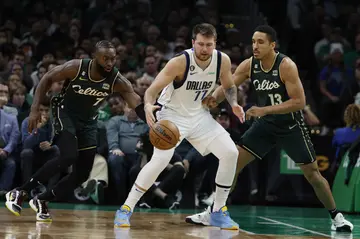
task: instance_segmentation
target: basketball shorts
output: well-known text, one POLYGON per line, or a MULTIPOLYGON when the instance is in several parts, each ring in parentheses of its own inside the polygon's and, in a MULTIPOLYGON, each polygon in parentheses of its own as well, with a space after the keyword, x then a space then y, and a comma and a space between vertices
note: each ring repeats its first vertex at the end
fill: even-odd
POLYGON ((178 146, 185 137, 201 155, 206 155, 210 153, 210 149, 208 149, 209 144, 219 135, 224 133, 229 134, 216 120, 214 120, 210 113, 206 111, 202 112, 195 116, 187 117, 180 115, 174 111, 168 108, 164 108, 156 113, 157 120, 168 120, 174 123, 178 127, 180 134, 180 140, 178 146))
POLYGON ((61 107, 52 107, 52 119, 54 131, 55 136, 62 131, 67 131, 76 136, 77 140, 78 148, 79 151, 94 148, 96 148, 97 144, 97 125, 95 119, 88 122, 80 122, 73 118, 76 117, 70 117, 68 113, 64 111, 61 107))
POLYGON ((281 126, 270 123, 260 118, 260 119, 255 120, 251 127, 245 132, 240 141, 240 146, 257 158, 261 159, 273 148, 277 145, 279 148, 283 149, 294 162, 298 164, 306 164, 314 162, 316 158, 315 152, 310 138, 306 128, 300 124, 296 123, 292 125, 283 125, 281 126))

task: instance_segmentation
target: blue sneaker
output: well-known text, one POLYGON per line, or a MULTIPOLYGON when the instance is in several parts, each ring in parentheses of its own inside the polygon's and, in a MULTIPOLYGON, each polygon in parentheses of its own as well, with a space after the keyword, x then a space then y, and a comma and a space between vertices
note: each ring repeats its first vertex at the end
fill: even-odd
POLYGON ((211 213, 210 218, 210 224, 211 226, 220 227, 221 229, 234 230, 239 230, 239 225, 230 218, 230 215, 226 206, 223 206, 219 211, 213 212, 211 213))
POLYGON ((126 205, 122 205, 120 209, 116 212, 114 223, 114 227, 130 227, 130 218, 132 214, 131 208, 126 205))

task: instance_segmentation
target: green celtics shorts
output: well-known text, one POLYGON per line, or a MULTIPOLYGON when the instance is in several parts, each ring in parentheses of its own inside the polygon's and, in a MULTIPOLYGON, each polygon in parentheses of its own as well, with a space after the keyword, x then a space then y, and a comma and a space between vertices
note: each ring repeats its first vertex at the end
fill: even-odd
POLYGON ((96 120, 91 120, 87 122, 81 122, 74 117, 70 117, 70 114, 61 109, 61 107, 52 107, 52 119, 54 131, 55 135, 60 133, 62 131, 67 131, 74 135, 77 139, 78 149, 79 151, 88 149, 97 148, 97 125, 96 120))
POLYGON ((314 148, 306 128, 301 123, 293 121, 295 123, 288 125, 278 125, 266 121, 260 118, 260 119, 255 120, 251 127, 245 132, 240 141, 240 146, 257 158, 261 159, 273 148, 277 145, 286 152, 293 161, 298 164, 306 164, 314 162, 316 158, 314 148))

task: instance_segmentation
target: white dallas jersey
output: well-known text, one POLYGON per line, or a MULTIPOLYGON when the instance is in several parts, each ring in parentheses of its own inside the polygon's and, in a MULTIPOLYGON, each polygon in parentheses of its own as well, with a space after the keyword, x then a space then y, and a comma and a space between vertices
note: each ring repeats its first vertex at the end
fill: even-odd
POLYGON ((202 105, 202 100, 211 93, 215 86, 220 74, 221 62, 221 52, 216 50, 213 51, 211 61, 207 68, 203 70, 199 67, 195 61, 195 52, 191 49, 187 49, 181 54, 184 54, 186 58, 186 66, 183 81, 174 81, 164 88, 157 102, 165 108, 169 108, 183 116, 193 116, 206 111, 202 105))

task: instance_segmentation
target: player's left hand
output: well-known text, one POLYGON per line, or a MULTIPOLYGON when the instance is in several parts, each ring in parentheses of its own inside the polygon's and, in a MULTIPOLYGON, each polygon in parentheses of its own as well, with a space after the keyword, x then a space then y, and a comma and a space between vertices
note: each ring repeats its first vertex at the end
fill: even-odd
POLYGON ((232 106, 232 110, 234 114, 238 117, 241 123, 244 123, 245 121, 245 114, 242 107, 241 106, 237 104, 237 105, 232 106))
POLYGON ((267 114, 265 108, 263 107, 252 106, 251 108, 246 111, 246 119, 248 120, 252 117, 261 117, 266 115, 267 114))
POLYGON ((217 107, 218 105, 215 98, 212 96, 210 95, 206 97, 202 100, 202 105, 207 108, 212 109, 217 107))

